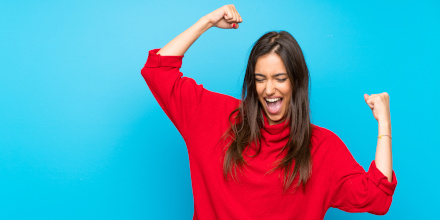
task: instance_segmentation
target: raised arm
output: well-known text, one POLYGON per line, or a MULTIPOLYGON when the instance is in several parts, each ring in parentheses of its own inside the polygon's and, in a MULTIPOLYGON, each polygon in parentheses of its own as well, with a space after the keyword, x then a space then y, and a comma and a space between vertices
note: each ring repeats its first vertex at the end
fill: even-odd
POLYGON ((369 105, 375 118, 378 122, 378 131, 379 135, 377 145, 375 160, 371 162, 368 172, 365 172, 363 168, 357 163, 341 139, 335 135, 329 135, 327 141, 332 144, 332 155, 326 159, 325 164, 331 164, 328 174, 330 175, 330 207, 337 208, 349 212, 367 212, 380 215, 387 213, 391 205, 393 196, 397 183, 396 177, 392 167, 391 138, 391 125, 390 118, 389 97, 387 93, 364 95, 365 102, 369 105))
POLYGON ((203 85, 196 83, 192 78, 186 77, 179 71, 182 64, 182 59, 184 54, 200 35, 213 26, 221 28, 238 28, 238 23, 243 21, 233 5, 226 5, 204 16, 192 26, 176 37, 161 49, 154 49, 149 51, 148 59, 141 71, 141 73, 158 103, 182 135, 185 138, 192 130, 188 128, 193 120, 195 111, 204 106, 202 101, 206 97, 210 97, 208 100, 214 101, 210 96, 210 92, 203 88, 203 85))
POLYGON ((226 29, 238 28, 238 23, 242 23, 242 18, 233 5, 225 5, 206 15, 199 19, 196 23, 186 30, 180 34, 167 44, 160 50, 156 53, 165 56, 182 56, 195 41, 206 31, 213 26, 221 28, 226 29))
POLYGON ((375 162, 377 167, 387 178, 389 182, 392 182, 392 170, 393 172, 392 163, 391 126, 390 112, 389 99, 389 94, 385 92, 380 94, 374 94, 370 95, 364 94, 364 99, 371 109, 375 118, 378 122, 378 138, 375 158, 375 162))

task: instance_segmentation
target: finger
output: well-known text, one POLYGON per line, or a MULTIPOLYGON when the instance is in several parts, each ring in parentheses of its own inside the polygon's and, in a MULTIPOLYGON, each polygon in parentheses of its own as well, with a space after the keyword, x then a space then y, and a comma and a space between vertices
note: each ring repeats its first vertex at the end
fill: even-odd
POLYGON ((240 13, 239 14, 237 10, 236 10, 238 18, 238 23, 241 23, 243 21, 241 16, 240 13))
POLYGON ((236 30, 238 27, 238 17, 236 14, 235 19, 233 22, 237 25, 235 25, 236 30))
POLYGON ((364 94, 364 98, 365 102, 367 102, 369 95, 368 94, 364 94))
POLYGON ((231 13, 229 5, 226 5, 225 10, 224 8, 225 13, 224 18, 226 21, 230 21, 233 17, 232 13, 231 13))
POLYGON ((380 96, 380 94, 372 94, 371 93, 370 98, 374 98, 380 96))
POLYGON ((374 94, 376 95, 371 95, 368 99, 367 101, 370 103, 379 103, 384 102, 384 98, 382 94, 374 94))
POLYGON ((235 17, 235 22, 237 22, 238 24, 239 20, 239 16, 238 12, 235 7, 236 6, 232 5, 233 11, 235 15, 234 19, 235 17))
POLYGON ((228 22, 231 22, 232 21, 234 17, 234 13, 232 12, 231 7, 230 5, 227 5, 227 10, 226 8, 228 16, 225 20, 228 22))
POLYGON ((369 94, 364 94, 364 99, 367 105, 372 109, 374 108, 374 99, 371 99, 371 96, 367 95, 369 94))
POLYGON ((237 17, 235 7, 234 5, 228 5, 230 9, 231 15, 232 13, 233 18, 229 21, 227 21, 231 23, 230 26, 231 24, 231 28, 237 29, 238 28, 237 17))
POLYGON ((383 100, 389 100, 389 94, 386 92, 384 92, 380 94, 383 100))
POLYGON ((374 102, 367 102, 367 104, 372 110, 374 107, 374 102))
POLYGON ((234 5, 229 5, 230 7, 231 12, 233 16, 233 17, 232 21, 236 21, 237 17, 236 16, 235 9, 234 5))
POLYGON ((375 99, 370 96, 368 96, 370 97, 366 100, 367 104, 374 104, 375 100, 375 99))

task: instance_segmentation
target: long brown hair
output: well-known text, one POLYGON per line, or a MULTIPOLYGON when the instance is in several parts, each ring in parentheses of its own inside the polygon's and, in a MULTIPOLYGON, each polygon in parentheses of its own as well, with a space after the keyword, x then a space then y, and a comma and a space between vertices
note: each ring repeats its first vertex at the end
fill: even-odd
POLYGON ((286 120, 289 124, 290 128, 290 135, 287 143, 282 149, 280 153, 286 152, 286 155, 281 159, 276 161, 274 168, 268 172, 272 172, 277 169, 281 169, 284 174, 283 182, 284 192, 286 192, 299 172, 299 179, 295 187, 296 189, 301 182, 304 190, 305 185, 311 174, 311 169, 312 165, 310 148, 311 126, 308 89, 309 89, 309 74, 302 51, 297 42, 288 32, 283 31, 277 32, 273 31, 265 34, 259 39, 255 43, 249 56, 247 67, 242 88, 242 101, 238 108, 229 115, 230 129, 225 133, 225 137, 232 138, 225 151, 223 163, 223 172, 226 179, 230 173, 234 179, 237 179, 237 168, 241 168, 247 164, 242 154, 249 147, 251 143, 255 143, 257 150, 255 157, 260 151, 261 135, 260 130, 264 124, 262 106, 258 98, 255 81, 255 66, 258 58, 269 53, 277 53, 281 58, 286 68, 292 87, 292 94, 287 113, 286 120), (294 167, 292 171, 293 162, 295 162, 294 167))

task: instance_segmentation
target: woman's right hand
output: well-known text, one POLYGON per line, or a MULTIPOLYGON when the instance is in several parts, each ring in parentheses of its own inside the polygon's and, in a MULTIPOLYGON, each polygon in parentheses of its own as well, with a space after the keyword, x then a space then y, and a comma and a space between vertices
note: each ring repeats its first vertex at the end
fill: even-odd
POLYGON ((208 14, 204 16, 200 19, 194 24, 160 49, 157 53, 163 56, 182 56, 188 49, 200 36, 202 34, 213 26, 225 29, 238 28, 238 23, 242 23, 242 18, 236 10, 234 5, 225 5, 208 14))
POLYGON ((225 29, 238 28, 238 23, 242 23, 242 19, 240 15, 237 11, 234 5, 230 4, 231 5, 225 5, 221 7, 206 15, 205 16, 212 24, 214 26, 225 29))

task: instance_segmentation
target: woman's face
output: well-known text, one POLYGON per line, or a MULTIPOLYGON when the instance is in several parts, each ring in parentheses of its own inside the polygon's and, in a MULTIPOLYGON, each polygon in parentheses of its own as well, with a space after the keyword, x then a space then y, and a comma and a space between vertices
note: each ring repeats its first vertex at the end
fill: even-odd
POLYGON ((260 103, 263 107, 270 125, 278 124, 284 120, 287 114, 292 93, 292 87, 283 62, 280 56, 274 52, 258 57, 255 68, 255 77, 256 89, 260 103))

